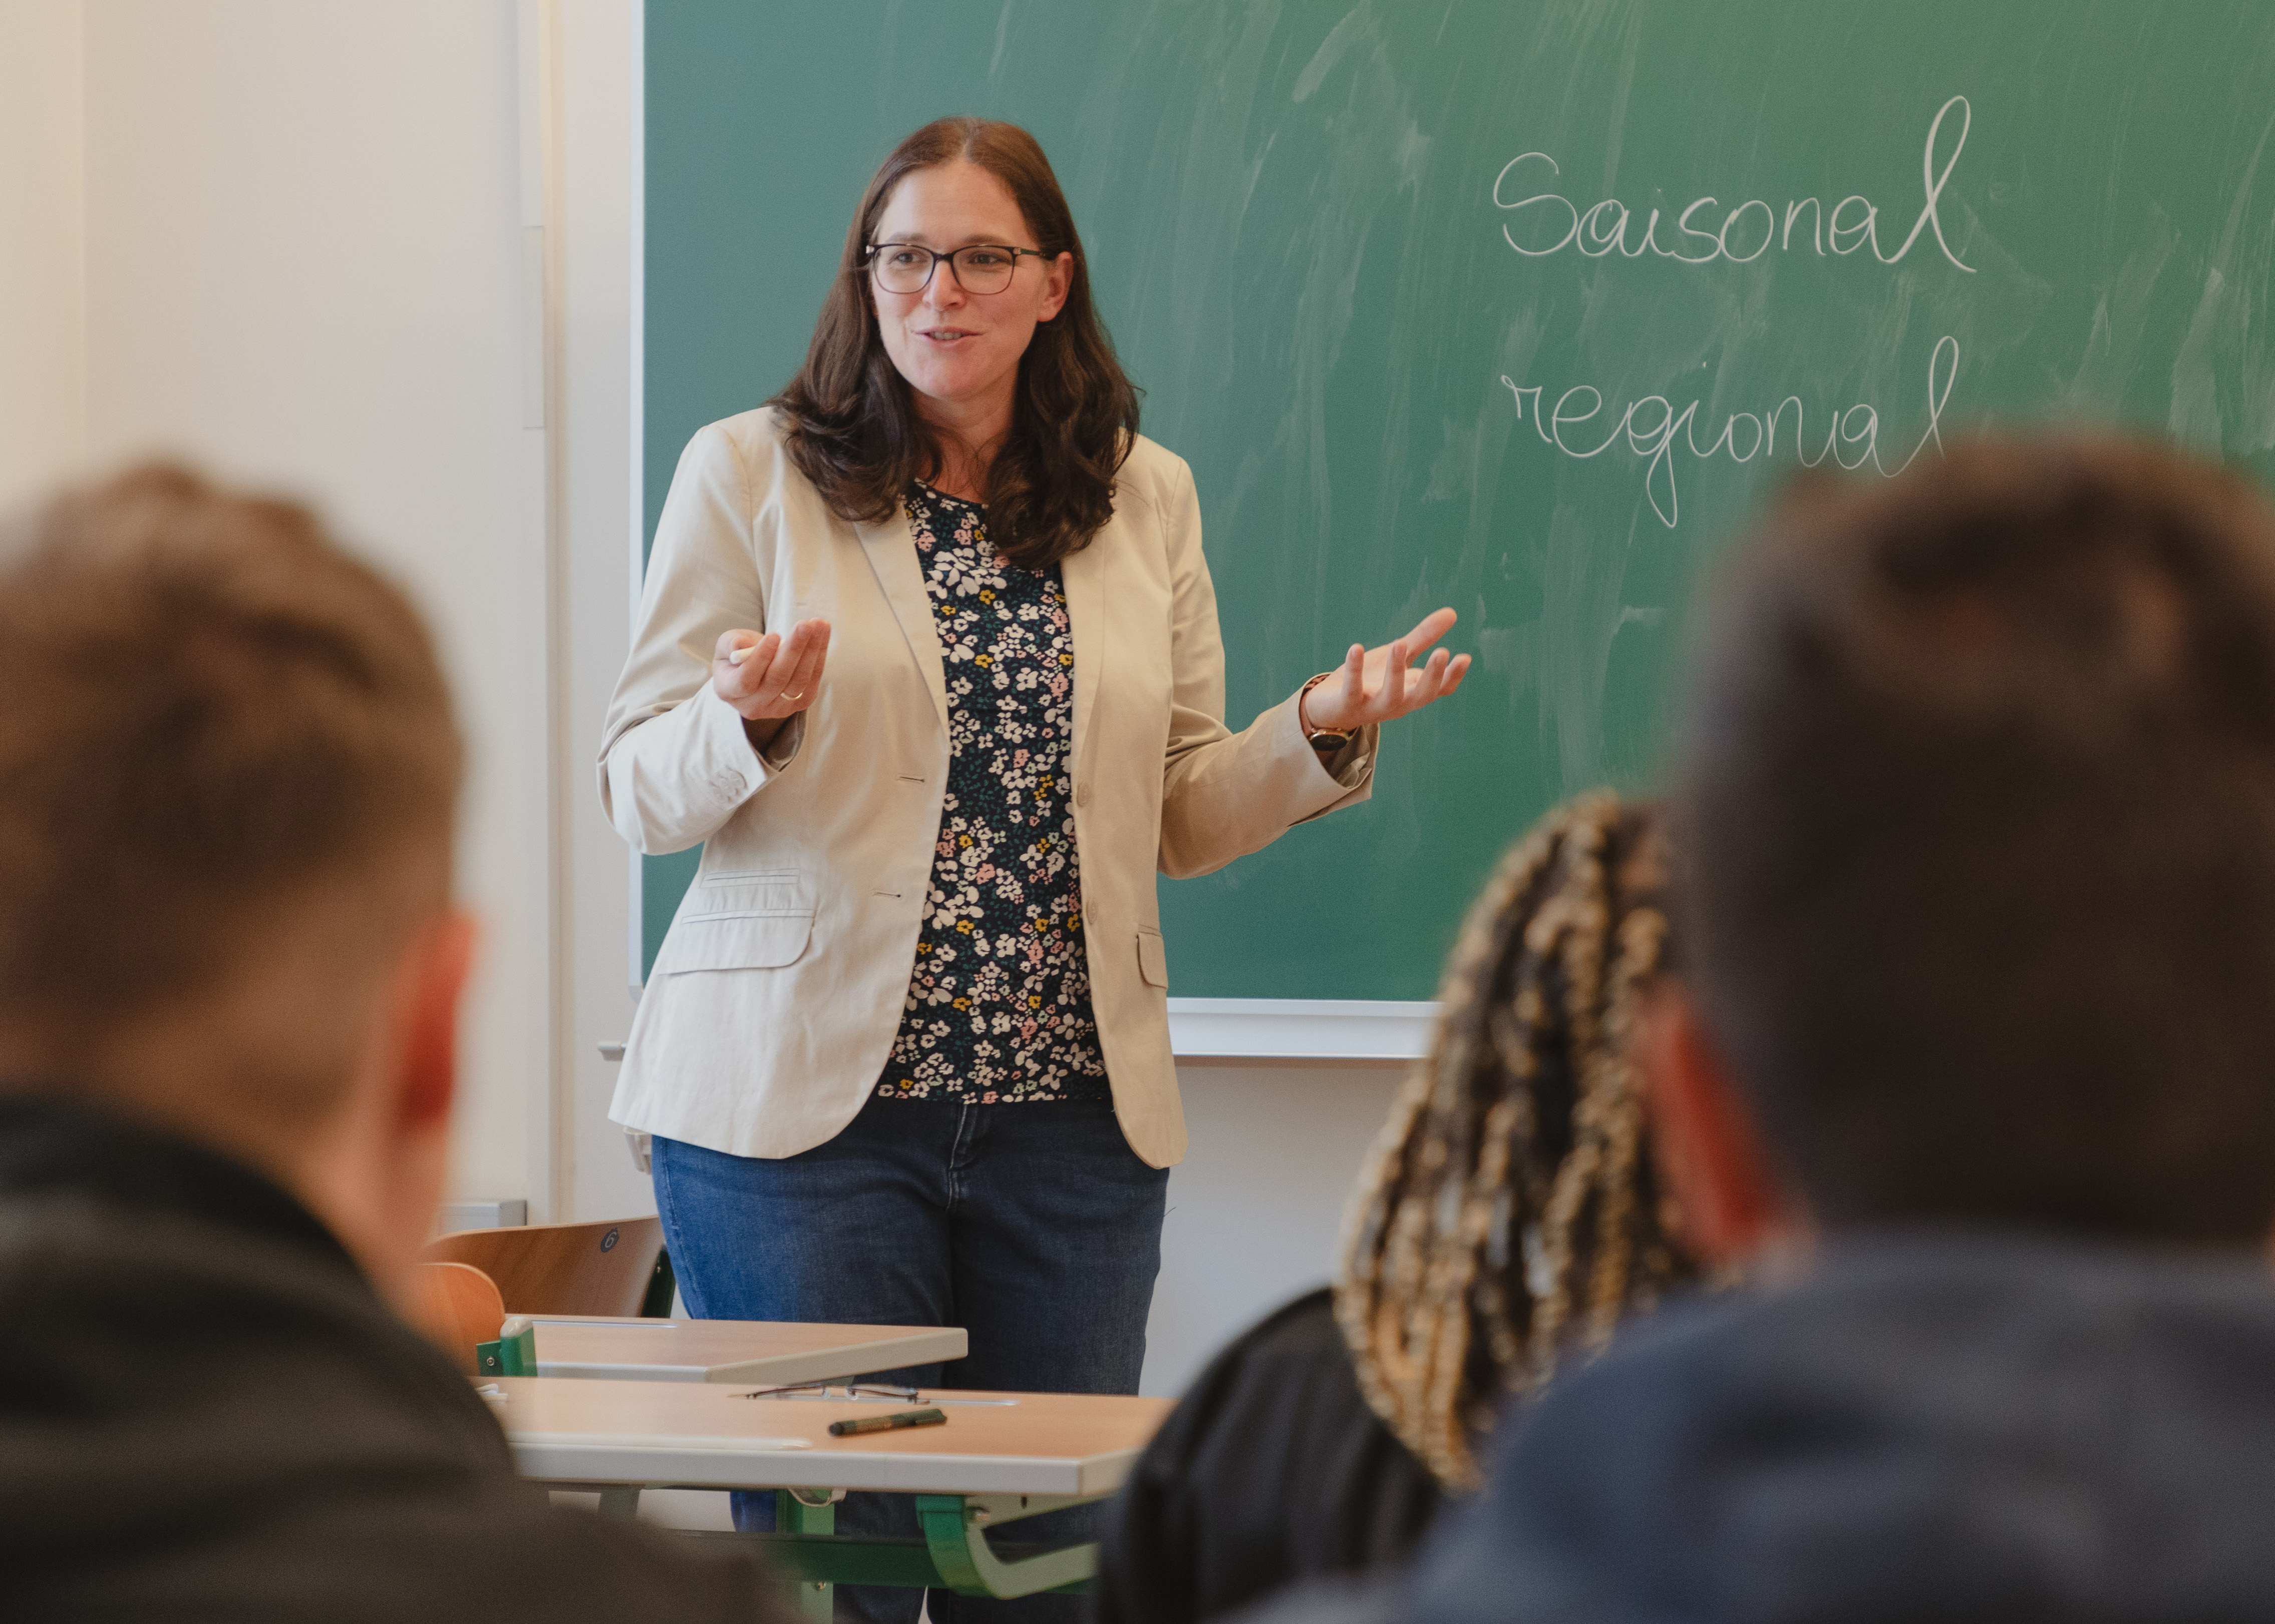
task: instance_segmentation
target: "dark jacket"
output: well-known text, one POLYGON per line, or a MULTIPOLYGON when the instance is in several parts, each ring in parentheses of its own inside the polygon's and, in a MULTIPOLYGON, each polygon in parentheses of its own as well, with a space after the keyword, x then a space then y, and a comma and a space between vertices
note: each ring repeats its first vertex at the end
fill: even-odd
POLYGON ((326 1624, 500 1624, 500 1620, 753 1620, 770 1613, 754 1567, 736 1554, 697 1556, 659 1531, 561 1508, 517 1477, 502 1432, 468 1378, 389 1313, 336 1239, 291 1197, 246 1168, 191 1145, 61 1106, 0 1097, 0 1616, 13 1620, 322 1620, 326 1624))
POLYGON ((1301 1577, 1356 1572, 1400 1560, 1417 1540, 1440 1503, 1436 1482, 1366 1405, 1333 1314, 1330 1291, 1322 1288, 1279 1310, 1221 1352, 1178 1403, 1109 1510, 1094 1598, 1101 1624, 1186 1624, 1240 1608, 1301 1577))
POLYGON ((1921 1620, 2263 1620, 2275 1617, 2275 1288, 2265 1259, 2120 1251, 2050 1240, 1891 1235, 1842 1243, 1799 1285, 1667 1311, 1552 1389, 1514 1426, 1481 1498, 1440 1523, 1409 1579, 1391 1587, 1309 1595, 1271 1611, 1272 1620, 1523 1620, 1527 1624, 1658 1620, 1853 1624, 1921 1620))

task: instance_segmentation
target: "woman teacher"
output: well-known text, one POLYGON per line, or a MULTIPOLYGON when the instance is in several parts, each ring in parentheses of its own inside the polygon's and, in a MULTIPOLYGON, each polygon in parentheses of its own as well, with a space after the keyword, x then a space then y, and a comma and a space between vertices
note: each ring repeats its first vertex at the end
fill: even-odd
POLYGON ((971 1354, 944 1372, 955 1386, 1051 1391, 1136 1391, 1169 1167, 1184 1152, 1153 873, 1203 874, 1369 792, 1379 725, 1454 691, 1469 661, 1428 651, 1455 618, 1443 608, 1387 648, 1360 649, 1236 734, 1223 724, 1223 658, 1192 478, 1183 461, 1137 434, 1138 404, 1097 316, 1072 216, 1039 146, 1015 125, 949 118, 918 130, 888 156, 863 196, 802 371, 768 406, 704 427, 684 450, 659 523, 633 647, 608 710, 600 789, 616 827, 644 853, 708 843, 636 1014, 610 1117, 653 1136, 655 1193, 689 1308, 708 1318, 964 1326, 971 1354))

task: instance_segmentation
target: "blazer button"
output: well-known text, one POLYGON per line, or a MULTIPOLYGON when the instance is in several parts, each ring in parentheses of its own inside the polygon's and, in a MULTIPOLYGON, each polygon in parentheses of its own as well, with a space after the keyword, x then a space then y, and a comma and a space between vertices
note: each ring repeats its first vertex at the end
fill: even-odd
POLYGON ((1091 801, 1091 790, 1087 782, 1077 787, 1076 799, 1077 806, 1086 806, 1091 801))

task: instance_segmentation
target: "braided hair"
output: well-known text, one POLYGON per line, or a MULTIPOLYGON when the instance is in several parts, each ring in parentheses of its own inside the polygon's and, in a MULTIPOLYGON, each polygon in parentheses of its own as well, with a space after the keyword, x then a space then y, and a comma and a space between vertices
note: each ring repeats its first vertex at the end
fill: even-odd
POLYGON ((1464 1491, 1480 1479, 1472 1447, 1507 1394, 1538 1389, 1568 1351, 1600 1349, 1621 1318, 1694 1272, 1663 1226, 1637 1084, 1626 1051, 1639 993, 1665 961, 1667 860, 1658 811, 1599 791, 1549 813, 1505 857, 1468 917, 1447 968, 1432 1051, 1404 1085, 1362 1177, 1347 1220, 1335 1309, 1369 1405, 1445 1485, 1464 1491))

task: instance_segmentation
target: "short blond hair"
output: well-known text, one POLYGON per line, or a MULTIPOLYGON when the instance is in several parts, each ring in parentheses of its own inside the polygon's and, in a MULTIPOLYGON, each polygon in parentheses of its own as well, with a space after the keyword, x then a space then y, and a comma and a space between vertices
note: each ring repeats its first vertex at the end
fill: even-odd
MULTIPOLYGON (((307 508, 223 489, 176 466, 148 465, 61 495, 0 529, 0 1028, 50 1037, 60 1052, 162 1008, 218 993, 255 960, 264 932, 320 888, 400 888, 404 857, 434 854, 438 903, 448 893, 450 835, 463 770, 463 742, 429 632, 404 593, 335 542, 307 508)), ((374 895, 373 914, 390 914, 404 898, 374 895)))

